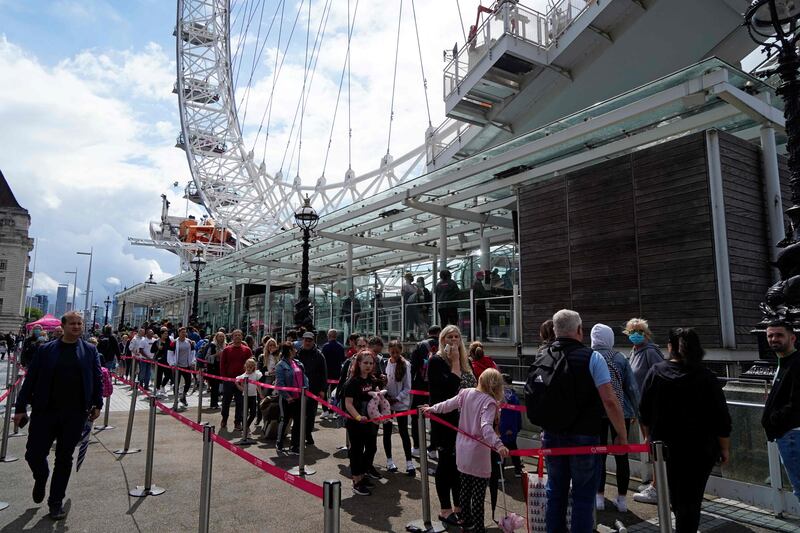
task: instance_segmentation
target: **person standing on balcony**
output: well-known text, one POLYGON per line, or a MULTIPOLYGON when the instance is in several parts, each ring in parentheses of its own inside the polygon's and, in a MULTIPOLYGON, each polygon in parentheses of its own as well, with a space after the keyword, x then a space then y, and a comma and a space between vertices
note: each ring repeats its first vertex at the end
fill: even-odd
POLYGON ((414 331, 418 321, 419 306, 413 305, 409 306, 410 303, 415 303, 416 298, 417 288, 414 282, 414 278, 412 272, 405 272, 401 293, 402 303, 404 307, 405 319, 405 330, 406 340, 414 340, 417 338, 414 331))
POLYGON ((458 313, 457 304, 459 289, 449 270, 445 269, 439 273, 440 279, 435 288, 440 321, 440 325, 444 327, 448 325, 457 325, 458 319, 458 313))
POLYGON ((475 332, 482 341, 486 342, 488 338, 488 331, 487 308, 485 298, 489 297, 489 292, 484 284, 484 271, 479 271, 475 273, 476 278, 472 285, 473 297, 475 302, 474 313, 475 313, 473 318, 476 322, 476 327, 475 332))
POLYGON ((772 388, 767 398, 761 422, 769 441, 776 441, 783 464, 793 488, 794 495, 800 500, 800 355, 796 348, 796 337, 791 325, 784 321, 775 321, 770 323, 766 330, 766 336, 770 347, 778 356, 778 371, 774 376, 772 388))

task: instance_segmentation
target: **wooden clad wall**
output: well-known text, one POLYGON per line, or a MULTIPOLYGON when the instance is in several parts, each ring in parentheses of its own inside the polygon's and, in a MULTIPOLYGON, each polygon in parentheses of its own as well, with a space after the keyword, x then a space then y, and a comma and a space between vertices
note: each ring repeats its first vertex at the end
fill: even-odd
MULTIPOLYGON (((700 133, 611 160, 554 179, 520 188, 520 246, 524 342, 531 345, 537 342, 539 324, 561 307, 570 307, 582 313, 587 329, 597 322, 620 327, 629 317, 642 316, 650 320, 657 340, 662 340, 671 326, 695 326, 705 345, 715 346, 720 344, 719 316, 704 134, 700 133)), ((628 347, 627 341, 618 335, 618 347, 628 347)))

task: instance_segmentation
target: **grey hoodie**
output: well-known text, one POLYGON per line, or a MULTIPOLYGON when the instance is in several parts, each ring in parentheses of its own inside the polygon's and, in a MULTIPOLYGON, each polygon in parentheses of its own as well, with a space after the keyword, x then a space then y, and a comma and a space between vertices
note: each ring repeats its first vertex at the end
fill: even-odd
POLYGON ((646 377, 651 367, 665 360, 664 356, 660 349, 653 342, 649 341, 646 345, 639 347, 633 346, 630 357, 630 363, 640 391, 643 386, 646 377))
POLYGON ((639 387, 634 375, 633 369, 626 358, 623 354, 613 349, 614 339, 614 335, 613 331, 609 326, 602 324, 595 324, 591 331, 591 346, 593 350, 598 352, 605 356, 610 356, 611 360, 622 379, 623 397, 623 412, 626 419, 636 418, 638 415, 638 408, 640 400, 639 387))

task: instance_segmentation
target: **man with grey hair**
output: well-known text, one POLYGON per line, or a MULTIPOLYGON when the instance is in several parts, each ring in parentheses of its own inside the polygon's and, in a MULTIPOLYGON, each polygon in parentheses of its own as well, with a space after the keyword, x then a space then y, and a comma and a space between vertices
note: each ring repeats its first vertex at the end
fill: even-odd
MULTIPOLYGON (((625 445, 627 441, 623 412, 613 389, 608 365, 602 355, 583 345, 582 321, 580 315, 573 310, 563 309, 554 314, 553 319, 556 341, 536 359, 549 358, 552 362, 566 357, 572 405, 562 413, 548 417, 551 425, 543 427, 543 447, 549 448, 599 445, 602 425, 601 420, 604 409, 617 434, 614 444, 625 445)), ((548 531, 566 531, 566 518, 567 504, 571 486, 573 506, 572 513, 572 531, 592 531, 594 506, 598 480, 597 459, 596 455, 574 455, 570 456, 547 456, 545 460, 548 474, 546 522, 548 531)))
MULTIPOLYGON (((329 381, 333 380, 337 382, 340 376, 342 365, 346 359, 344 346, 337 340, 338 336, 338 331, 334 329, 330 329, 327 334, 327 342, 322 346, 321 351, 324 357, 326 363, 327 379, 329 381)), ((323 412, 322 419, 336 418, 336 415, 329 411, 327 407, 323 405, 323 412)))

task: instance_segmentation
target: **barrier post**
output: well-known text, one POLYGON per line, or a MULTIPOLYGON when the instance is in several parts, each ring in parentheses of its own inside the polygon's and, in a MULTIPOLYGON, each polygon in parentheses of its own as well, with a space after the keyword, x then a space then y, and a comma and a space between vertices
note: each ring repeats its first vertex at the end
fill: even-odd
POLYGON ((289 470, 289 473, 298 476, 305 476, 312 475, 316 473, 315 469, 305 467, 306 428, 307 429, 306 417, 307 411, 307 399, 306 397, 307 387, 303 387, 301 390, 300 403, 300 426, 299 459, 298 466, 289 470))
MULTIPOLYGON (((12 424, 14 429, 8 436, 9 438, 20 437, 24 437, 28 434, 20 431, 16 424, 12 424)), ((12 368, 12 388, 14 383, 16 383, 19 377, 19 366, 17 366, 15 359, 15 363, 12 368)), ((17 388, 13 388, 9 394, 10 401, 12 406, 15 404, 17 395, 17 388)))
POLYGON ((324 533, 340 533, 340 515, 341 493, 341 482, 338 480, 326 480, 323 484, 324 529, 324 533))
POLYGON ((4 424, 2 434, 2 440, 0 443, 0 462, 12 462, 17 460, 18 458, 7 454, 9 431, 11 421, 12 407, 13 409, 16 387, 13 386, 16 382, 16 378, 11 386, 12 388, 8 390, 4 415, 4 424))
POLYGON ((425 418, 422 408, 418 408, 418 428, 420 443, 420 455, 419 459, 420 463, 421 485, 422 520, 416 520, 409 523, 406 529, 410 531, 416 531, 441 533, 447 530, 440 521, 432 521, 431 517, 430 500, 430 491, 428 473, 427 443, 426 426, 425 418))
POLYGON ((201 370, 198 375, 198 398, 197 419, 197 423, 201 423, 202 413, 203 396, 204 388, 204 376, 201 370))
POLYGON ((166 489, 153 485, 152 480, 153 460, 155 436, 156 408, 156 398, 152 394, 149 398, 148 430, 145 471, 145 482, 143 486, 138 486, 130 491, 129 494, 135 497, 156 496, 164 493, 166 489))
POLYGON ((100 431, 114 429, 114 426, 109 426, 109 415, 111 399, 111 395, 107 398, 105 398, 104 415, 104 421, 102 426, 94 426, 93 430, 100 431))
POLYGON ((249 398, 248 394, 249 380, 246 376, 243 380, 243 418, 242 422, 243 430, 243 435, 241 439, 235 443, 238 445, 248 445, 257 444, 256 440, 251 438, 249 432, 249 424, 247 423, 249 416, 250 409, 249 408, 249 398))
POLYGON ((203 452, 200 495, 200 500, 199 533, 209 533, 210 506, 211 502, 211 486, 213 458, 213 444, 212 435, 214 432, 214 426, 206 424, 203 429, 203 452))
POLYGON ((174 395, 173 410, 177 412, 179 409, 179 396, 178 392, 180 388, 179 383, 180 374, 179 374, 177 366, 173 366, 173 391, 174 395))
POLYGON ((664 451, 664 443, 661 441, 656 441, 651 444, 651 452, 653 456, 655 467, 655 478, 657 489, 657 503, 659 522, 659 529, 660 533, 673 533, 669 497, 669 489, 664 451))
MULTIPOLYGON (((138 448, 130 448, 130 444, 135 414, 136 403, 138 396, 138 388, 136 385, 136 381, 134 379, 132 390, 131 401, 129 411, 129 416, 127 424, 124 448, 116 450, 112 453, 119 455, 138 453, 142 450, 138 448)), ((132 360, 132 375, 135 376, 136 372, 137 361, 134 357, 132 360)))
POLYGON ((6 359, 6 378, 5 389, 9 389, 10 388, 11 380, 10 382, 11 374, 11 363, 12 355, 9 351, 8 356, 6 359))

